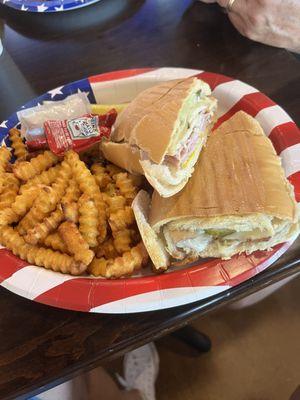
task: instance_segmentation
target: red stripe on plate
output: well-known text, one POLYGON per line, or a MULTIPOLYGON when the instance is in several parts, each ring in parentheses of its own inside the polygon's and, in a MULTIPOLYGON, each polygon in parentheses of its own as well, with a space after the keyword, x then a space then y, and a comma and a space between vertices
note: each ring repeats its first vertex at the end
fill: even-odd
POLYGON ((207 260, 203 260, 203 268, 199 264, 186 269, 160 275, 138 278, 133 278, 117 280, 89 279, 77 278, 65 282, 47 291, 35 298, 36 301, 46 304, 64 308, 82 311, 88 311, 92 308, 115 301, 141 294, 158 291, 166 289, 186 287, 217 286, 224 285, 233 286, 255 275, 259 272, 259 265, 267 260, 276 253, 280 249, 282 245, 278 245, 272 251, 258 251, 249 256, 242 254, 234 257, 226 262, 219 259, 207 260))
POLYGON ((37 296, 34 300, 45 304, 63 308, 76 310, 81 311, 89 311, 91 307, 89 305, 89 298, 92 288, 91 281, 90 279, 76 278, 58 285, 51 289, 37 296))
POLYGON ((276 253, 286 244, 279 244, 269 251, 257 251, 248 256, 244 253, 238 256, 235 256, 229 260, 223 261, 223 268, 230 274, 230 278, 228 282, 231 286, 235 286, 254 276, 258 273, 261 272, 260 265, 265 262, 276 253), (236 271, 233 273, 231 272, 236 271))
POLYGON ((217 123, 215 124, 214 129, 221 125, 223 122, 227 120, 237 112, 242 110, 254 117, 263 109, 269 107, 276 105, 271 99, 262 93, 258 92, 245 95, 226 113, 218 119, 217 123))
POLYGON ((90 83, 102 82, 116 80, 124 78, 128 78, 133 76, 140 75, 147 72, 152 71, 155 69, 153 68, 141 68, 139 69, 123 70, 105 73, 89 77, 88 79, 90 83))
POLYGON ((46 304, 64 308, 82 311, 89 311, 91 308, 129 297, 141 294, 164 289, 191 286, 191 277, 186 273, 195 270, 192 280, 192 285, 199 286, 210 286, 224 284, 224 279, 219 271, 220 260, 212 260, 204 264, 203 269, 199 269, 199 265, 190 268, 185 271, 178 271, 171 273, 139 278, 134 278, 115 280, 93 279, 88 279, 78 278, 67 281, 45 292, 34 299, 39 302, 46 304), (208 275, 207 265, 211 267, 208 275))
POLYGON ((289 147, 294 145, 300 143, 300 132, 298 127, 292 122, 288 122, 281 125, 275 127, 270 133, 269 138, 272 142, 276 150, 277 154, 279 154, 284 150, 289 147))
POLYGON ((204 81, 210 85, 211 89, 212 90, 213 90, 219 85, 223 83, 224 83, 235 80, 233 78, 218 74, 209 72, 203 72, 195 76, 198 76, 196 77, 204 81))
POLYGON ((0 283, 7 279, 15 273, 26 266, 30 265, 30 264, 13 255, 9 250, 5 249, 0 249, 1 268, 0 269, 0 283))
POLYGON ((154 291, 158 289, 156 280, 152 277, 144 278, 112 280, 96 279, 86 279, 80 278, 69 280, 45 292, 34 299, 34 300, 45 304, 52 305, 63 308, 72 309, 82 311, 87 311, 96 306, 119 300, 146 292, 154 291))
POLYGON ((288 179, 290 182, 294 187, 295 197, 297 202, 300 202, 300 171, 297 172, 289 176, 288 179))

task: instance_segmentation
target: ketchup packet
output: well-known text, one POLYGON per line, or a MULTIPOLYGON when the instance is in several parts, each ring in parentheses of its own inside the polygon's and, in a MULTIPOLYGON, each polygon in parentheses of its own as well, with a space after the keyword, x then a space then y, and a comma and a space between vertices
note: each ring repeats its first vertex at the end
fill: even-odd
POLYGON ((30 151, 41 150, 45 150, 49 148, 47 140, 45 135, 41 136, 42 135, 39 135, 34 138, 35 137, 31 137, 30 140, 26 140, 26 145, 29 150, 30 151))
POLYGON ((71 149, 77 152, 83 151, 95 143, 100 141, 102 137, 110 138, 111 128, 116 118, 117 113, 112 109, 109 115, 101 116, 89 114, 81 117, 62 121, 52 120, 44 122, 44 129, 48 145, 51 151, 57 155, 61 155, 71 149))

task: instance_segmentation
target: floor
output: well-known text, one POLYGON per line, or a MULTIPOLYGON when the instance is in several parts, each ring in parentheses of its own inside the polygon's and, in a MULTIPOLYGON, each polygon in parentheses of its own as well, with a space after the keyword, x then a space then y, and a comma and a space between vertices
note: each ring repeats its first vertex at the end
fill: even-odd
MULTIPOLYGON (((211 352, 199 354, 193 349, 171 336, 167 336, 156 342, 160 358, 160 367, 158 379, 156 384, 157 400, 300 400, 300 274, 271 295, 250 306, 241 308, 241 301, 194 321, 193 326, 211 338, 213 346, 211 352)), ((109 375, 101 368, 93 370, 85 376, 78 377, 77 380, 57 388, 59 396, 52 391, 44 393, 41 398, 48 400, 64 399, 75 400, 72 393, 76 393, 76 399, 121 400, 139 398, 137 394, 119 390, 115 383, 116 372, 123 375, 121 358, 105 364, 109 375), (89 394, 81 395, 80 392, 89 394)), ((256 301, 263 292, 254 295, 256 301)), ((242 301, 249 302, 248 298, 242 301)))
MULTIPOLYGON (((183 344, 178 343, 176 339, 169 337, 159 340, 157 346, 160 356, 160 372, 157 384, 157 400, 281 400, 290 399, 300 383, 300 276, 296 278, 270 296, 255 305, 241 309, 223 309, 210 314, 195 322, 194 326, 208 335, 212 339, 213 347, 210 353, 198 355, 183 344)), ((300 395, 293 395, 293 400, 300 399, 300 395)))

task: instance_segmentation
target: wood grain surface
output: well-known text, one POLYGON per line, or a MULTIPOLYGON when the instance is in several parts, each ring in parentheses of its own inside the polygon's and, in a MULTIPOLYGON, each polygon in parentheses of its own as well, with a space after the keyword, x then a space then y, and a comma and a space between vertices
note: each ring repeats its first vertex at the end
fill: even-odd
MULTIPOLYGON (((230 24, 227 17, 219 7, 214 5, 209 6, 188 0, 103 0, 96 4, 76 11, 58 14, 40 15, 14 11, 0 6, 0 19, 4 24, 4 52, 0 59, 0 119, 4 119, 18 107, 33 97, 64 83, 102 72, 136 67, 173 66, 203 69, 235 77, 255 87, 269 96, 286 110, 295 121, 299 123, 299 105, 300 73, 299 62, 294 55, 286 51, 256 43, 240 36, 230 24)), ((93 315, 56 309, 35 303, 17 296, 0 288, 0 399, 26 398, 100 364, 104 360, 116 356, 178 328, 192 319, 231 300, 248 294, 300 270, 299 257, 300 242, 298 242, 271 268, 228 292, 198 303, 163 311, 133 315, 93 315)))

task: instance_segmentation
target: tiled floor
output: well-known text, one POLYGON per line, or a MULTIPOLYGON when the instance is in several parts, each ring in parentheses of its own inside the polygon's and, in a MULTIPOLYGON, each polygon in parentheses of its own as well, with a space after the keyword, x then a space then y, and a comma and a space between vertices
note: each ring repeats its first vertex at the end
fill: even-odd
POLYGON ((282 400, 289 399, 300 383, 300 277, 297 277, 275 293, 259 303, 248 308, 239 310, 225 309, 210 314, 195 322, 194 326, 209 335, 213 343, 213 347, 210 353, 198 355, 183 344, 178 343, 175 339, 168 337, 161 340, 157 343, 161 361, 159 378, 157 384, 157 400, 282 400))

